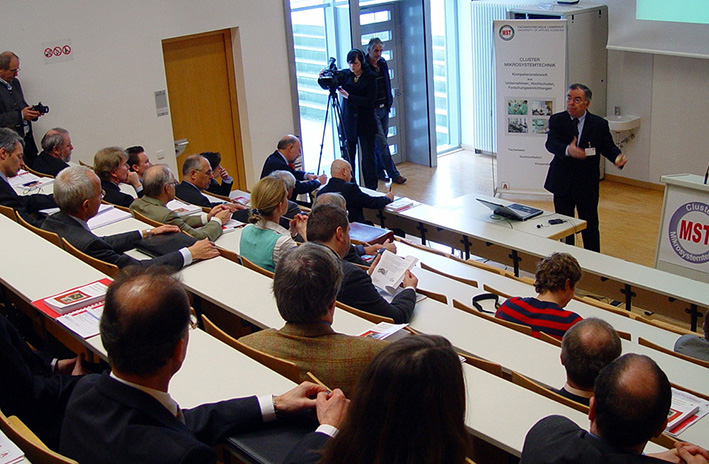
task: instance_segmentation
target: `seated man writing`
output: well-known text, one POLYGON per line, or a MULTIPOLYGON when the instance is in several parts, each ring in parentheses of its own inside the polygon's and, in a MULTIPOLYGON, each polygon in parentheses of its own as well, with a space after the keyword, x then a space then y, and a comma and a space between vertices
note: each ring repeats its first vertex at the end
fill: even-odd
POLYGON ((231 211, 223 205, 216 206, 206 215, 193 215, 182 217, 168 208, 166 204, 175 199, 175 187, 177 183, 172 173, 167 165, 159 164, 151 167, 146 170, 143 177, 144 196, 135 200, 130 206, 131 212, 137 212, 148 218, 161 223, 175 225, 182 231, 197 239, 203 239, 207 238, 212 242, 222 235, 222 225, 226 223, 231 216, 231 211))
POLYGON ((198 241, 192 246, 148 260, 139 261, 123 253, 131 249, 142 239, 155 235, 180 232, 176 226, 168 225, 141 231, 134 231, 103 237, 96 236, 88 227, 87 221, 97 214, 104 194, 97 176, 88 168, 77 166, 67 168, 59 173, 54 183, 54 194, 61 211, 49 216, 42 225, 43 229, 56 233, 81 251, 93 257, 115 265, 121 268, 131 265, 149 265, 158 264, 167 265, 175 269, 179 269, 190 264, 197 259, 207 259, 220 255, 215 246, 207 240, 198 241))
POLYGON ((532 297, 525 298, 515 297, 507 299, 497 310, 495 317, 519 324, 531 326, 535 337, 540 332, 544 332, 553 337, 561 340, 565 332, 573 325, 583 319, 578 314, 563 309, 573 297, 577 283, 582 275, 579 264, 574 257, 566 253, 554 253, 539 262, 535 278, 535 289, 538 294, 536 298, 532 297))

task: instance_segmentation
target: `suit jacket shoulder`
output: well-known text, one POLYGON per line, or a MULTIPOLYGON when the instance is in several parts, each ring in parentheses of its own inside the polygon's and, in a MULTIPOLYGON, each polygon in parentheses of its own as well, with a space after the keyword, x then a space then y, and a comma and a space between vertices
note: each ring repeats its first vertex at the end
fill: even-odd
POLYGON ((141 239, 141 235, 134 231, 117 234, 111 236, 99 237, 83 228, 77 220, 62 212, 58 212, 50 216, 44 221, 42 228, 55 233, 64 238, 75 247, 81 251, 95 258, 115 265, 121 268, 131 265, 140 265, 145 266, 158 264, 166 265, 175 269, 182 267, 183 261, 182 255, 178 252, 171 253, 152 259, 140 261, 122 253, 133 248, 141 239))
POLYGON ((34 161, 32 168, 36 171, 56 177, 59 172, 69 166, 68 164, 60 159, 54 157, 43 151, 42 151, 34 161))
POLYGON ((195 238, 200 239, 208 238, 212 241, 216 240, 222 233, 222 229, 218 222, 214 221, 210 221, 205 225, 203 225, 199 216, 188 216, 183 218, 178 215, 165 206, 161 201, 150 197, 144 196, 135 200, 130 207, 130 211, 136 211, 149 218, 164 224, 170 224, 178 226, 182 232, 183 231, 195 238))
POLYGON ((49 195, 39 194, 26 195, 20 196, 15 191, 8 183, 0 179, 0 204, 10 207, 14 209, 21 214, 23 218, 36 227, 41 227, 43 219, 37 219, 31 215, 43 209, 56 207, 53 197, 49 195))
POLYGON ((345 199, 348 212, 348 218, 350 222, 365 222, 365 218, 363 212, 363 208, 378 209, 382 208, 392 201, 386 196, 372 196, 363 192, 358 185, 352 182, 345 182, 344 180, 336 178, 331 178, 325 186, 321 189, 319 193, 340 193, 345 199))
POLYGON ((550 464, 562 462, 582 462, 588 464, 618 464, 622 463, 631 464, 658 464, 665 462, 648 456, 632 454, 615 448, 603 440, 592 435, 567 418, 560 416, 549 416, 536 423, 530 430, 525 439, 520 464, 550 464))
POLYGON ((183 180, 181 183, 175 186, 175 193, 178 198, 189 203, 205 207, 210 207, 212 206, 206 196, 201 193, 198 188, 190 184, 183 180))
POLYGON ((103 180, 101 182, 102 189, 106 192, 104 199, 106 202, 125 207, 129 207, 134 200, 132 196, 125 193, 121 192, 119 187, 112 182, 103 180))
POLYGON ((82 463, 115 463, 138 462, 169 463, 199 463, 216 462, 216 453, 212 446, 227 434, 238 429, 261 423, 261 414, 255 397, 200 406, 191 410, 183 410, 185 423, 181 422, 156 400, 148 394, 121 383, 105 374, 88 376, 80 381, 69 403, 61 435, 60 452, 82 463))

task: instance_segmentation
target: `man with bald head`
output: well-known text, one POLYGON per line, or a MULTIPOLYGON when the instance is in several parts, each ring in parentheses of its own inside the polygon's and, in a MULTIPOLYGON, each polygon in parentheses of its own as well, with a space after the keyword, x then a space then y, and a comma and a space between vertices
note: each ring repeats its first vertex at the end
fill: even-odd
POLYGON ((149 266, 157 264, 166 265, 176 270, 188 265, 197 259, 207 259, 218 256, 217 248, 207 240, 200 241, 191 246, 149 260, 139 261, 123 253, 133 248, 137 243, 147 237, 163 234, 180 232, 178 226, 168 225, 101 237, 97 236, 89 229, 87 221, 97 214, 104 194, 99 180, 95 173, 86 167, 74 166, 61 171, 54 182, 54 194, 61 211, 48 217, 42 225, 42 229, 57 233, 77 249, 95 258, 115 265, 121 268, 131 265, 149 266))
POLYGON ((175 199, 175 189, 177 182, 172 172, 167 165, 157 164, 147 169, 143 175, 144 196, 135 200, 130 206, 131 212, 137 212, 148 218, 161 223, 174 225, 184 232, 193 237, 199 239, 207 238, 212 242, 222 235, 222 225, 227 223, 231 216, 231 211, 224 205, 215 206, 205 215, 192 215, 183 217, 166 207, 167 203, 175 199))
POLYGON ((69 132, 65 129, 58 127, 49 130, 44 136, 41 141, 42 151, 32 165, 32 169, 41 173, 56 177, 58 173, 69 166, 68 162, 70 161, 73 148, 69 132))
POLYGON ((301 153, 301 142, 296 136, 289 134, 280 139, 277 145, 277 149, 266 159, 260 178, 266 177, 274 171, 281 170, 287 171, 294 175, 297 181, 291 199, 295 199, 298 195, 312 192, 318 189, 327 182, 327 176, 323 174, 319 176, 299 170, 296 170, 293 164, 301 153))
MULTIPOLYGON (((100 336, 107 353, 111 369, 110 373, 89 375, 79 381, 69 401, 61 433, 59 452, 81 463, 217 463, 217 453, 213 446, 232 434, 261 427, 263 423, 293 414, 316 409, 315 395, 326 391, 324 387, 305 382, 283 394, 246 397, 202 405, 189 409, 182 409, 168 393, 170 381, 180 369, 186 357, 191 328, 195 327, 190 316, 190 302, 186 291, 179 281, 159 269, 152 268, 120 274, 109 287, 100 324, 100 336)), ((326 403, 344 399, 341 393, 334 395, 320 395, 318 402, 318 417, 324 419, 326 403)), ((337 426, 339 422, 325 422, 331 426, 337 426)))
POLYGON ((360 188, 356 183, 352 182, 352 167, 348 161, 341 159, 335 159, 331 165, 331 177, 328 183, 318 193, 338 193, 345 198, 349 221, 362 223, 366 222, 363 212, 363 208, 380 209, 390 203, 394 200, 394 194, 391 190, 384 196, 372 196, 362 192, 360 188))
POLYGON ((588 318, 573 325, 563 336, 561 350, 561 362, 566 371, 567 379, 565 384, 557 393, 572 400, 588 406, 594 391, 595 381, 601 369, 620 356, 622 351, 621 340, 612 326, 605 321, 597 318, 588 318))
POLYGON ((650 357, 634 354, 626 354, 603 368, 596 379, 594 395, 591 399, 589 412, 590 430, 586 432, 568 418, 561 416, 548 416, 533 426, 527 434, 522 452, 520 464, 547 464, 563 462, 582 462, 587 464, 628 463, 659 463, 669 460, 678 463, 678 456, 685 460, 695 458, 706 461, 709 456, 705 450, 693 445, 679 443, 676 449, 653 455, 646 455, 642 453, 649 440, 660 435, 665 429, 672 396, 670 383, 666 375, 650 357))
POLYGON ((31 167, 37 156, 37 149, 33 135, 31 122, 36 120, 43 114, 31 108, 25 100, 22 88, 17 77, 20 70, 20 61, 18 56, 11 51, 0 52, 0 127, 10 128, 22 137, 26 164, 31 167))

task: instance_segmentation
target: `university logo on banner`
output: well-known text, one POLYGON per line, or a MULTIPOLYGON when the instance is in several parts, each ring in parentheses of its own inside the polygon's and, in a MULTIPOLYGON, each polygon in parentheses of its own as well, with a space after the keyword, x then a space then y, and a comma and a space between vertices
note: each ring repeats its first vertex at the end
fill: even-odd
POLYGON ((701 264, 709 262, 709 205, 699 201, 693 201, 682 205, 675 210, 671 217, 667 231, 671 249, 679 258, 691 264, 701 264))

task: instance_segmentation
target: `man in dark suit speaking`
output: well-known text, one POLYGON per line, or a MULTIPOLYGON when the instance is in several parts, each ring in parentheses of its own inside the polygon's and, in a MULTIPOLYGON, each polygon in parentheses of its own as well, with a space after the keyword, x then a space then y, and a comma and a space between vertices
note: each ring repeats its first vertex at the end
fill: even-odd
MULTIPOLYGON (((567 111, 552 115, 549 121, 549 132, 545 146, 554 156, 549 168, 544 188, 553 193, 555 212, 573 217, 576 208, 579 218, 587 221, 587 228, 581 232, 585 249, 600 252, 600 239, 598 213, 597 209, 599 196, 600 155, 607 158, 621 169, 628 160, 614 143, 606 120, 587 111, 592 95, 591 89, 581 84, 572 84, 567 91, 567 111)), ((574 235, 566 238, 566 243, 574 245, 574 235)))
POLYGON ((111 372, 86 376, 76 386, 68 404, 60 438, 60 452, 84 464, 103 463, 217 463, 217 454, 213 446, 230 434, 255 428, 267 421, 315 408, 318 393, 318 416, 324 424, 337 427, 340 421, 327 420, 326 413, 334 404, 346 408, 346 401, 340 390, 327 395, 325 387, 306 382, 281 395, 254 396, 201 405, 191 409, 181 409, 167 391, 171 379, 180 369, 186 356, 191 324, 189 299, 186 291, 176 279, 156 268, 133 268, 135 273, 122 273, 109 287, 100 324, 101 340, 107 351, 111 372))

